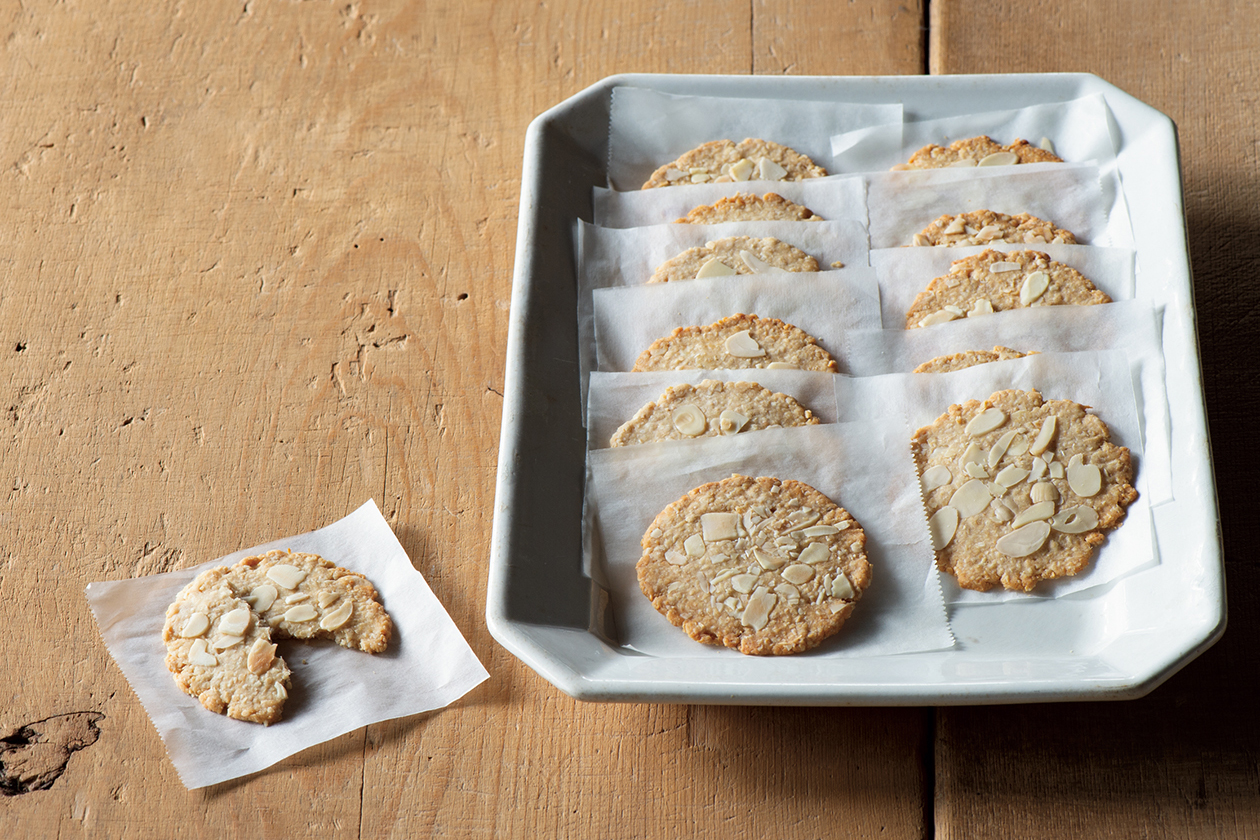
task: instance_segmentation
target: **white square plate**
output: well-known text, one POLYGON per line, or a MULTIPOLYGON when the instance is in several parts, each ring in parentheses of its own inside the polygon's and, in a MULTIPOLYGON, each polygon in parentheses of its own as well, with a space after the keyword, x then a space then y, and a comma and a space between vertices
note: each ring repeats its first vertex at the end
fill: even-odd
POLYGON ((487 625, 498 642, 567 694, 587 700, 798 705, 922 705, 1135 698, 1149 692, 1218 639, 1226 624, 1223 565, 1200 372, 1175 127, 1167 117, 1093 75, 1056 74, 923 77, 738 77, 627 75, 608 78, 537 117, 527 132, 508 346, 487 608, 487 625), (591 219, 591 187, 605 186, 611 90, 620 84, 677 94, 872 103, 904 102, 907 119, 928 119, 1104 95, 1120 132, 1118 162, 1136 238, 1137 266, 1152 304, 1162 310, 1172 442, 1173 501, 1152 510, 1161 562, 1105 587, 1055 599, 950 608, 950 621, 959 644, 952 650, 828 662, 824 656, 782 657, 750 664, 741 656, 719 656, 697 644, 696 655, 673 659, 644 656, 619 646, 603 624, 607 594, 581 573, 585 443, 577 365, 576 276, 572 236, 575 218, 591 219))

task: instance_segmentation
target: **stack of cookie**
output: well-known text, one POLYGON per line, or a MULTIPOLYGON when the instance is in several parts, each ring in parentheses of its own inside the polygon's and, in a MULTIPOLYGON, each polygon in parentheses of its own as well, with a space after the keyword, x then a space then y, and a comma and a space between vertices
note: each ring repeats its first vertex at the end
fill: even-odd
MULTIPOLYGON (((694 639, 754 654, 799 653, 839 632, 868 587, 895 586, 896 572, 877 563, 884 516, 853 517, 845 487, 855 486, 852 474, 812 487, 789 469, 812 471, 801 453, 831 436, 848 451, 902 428, 914 461, 900 464, 896 454, 852 461, 883 475, 887 500, 909 487, 920 515, 920 561, 971 591, 1046 592, 1045 581, 1084 574, 1137 497, 1132 452, 1111 439, 1108 420, 1135 443, 1136 406, 1075 385, 1102 356, 1063 357, 1062 351, 1114 352, 1149 314, 1112 303, 1134 298, 1133 251, 1112 232, 1124 229, 1123 203, 1096 150, 1106 128, 1091 117, 1087 141, 1067 140, 1091 158, 1063 161, 1051 141, 977 135, 912 149, 878 171, 835 177, 812 155, 775 137, 708 139, 650 167, 640 184, 630 185, 617 153, 635 157, 617 133, 615 98, 611 171, 620 190, 596 190, 594 224, 579 224, 579 283, 593 507, 604 536, 627 526, 599 518, 611 499, 633 491, 620 483, 629 472, 677 474, 681 495, 657 498, 654 519, 640 511, 636 596, 694 639), (844 223, 858 243, 839 258, 816 233, 844 223), (1072 323, 1114 323, 1103 335, 1076 336, 1072 323), (1082 306, 1107 312, 1102 319, 1079 319, 1082 306), (1104 407, 1110 418, 1089 411, 1082 398, 1104 407)), ((1077 117, 1097 103, 1059 109, 1077 117)), ((934 129, 923 122, 908 137, 934 129)), ((833 149, 854 147, 836 136, 833 149)))

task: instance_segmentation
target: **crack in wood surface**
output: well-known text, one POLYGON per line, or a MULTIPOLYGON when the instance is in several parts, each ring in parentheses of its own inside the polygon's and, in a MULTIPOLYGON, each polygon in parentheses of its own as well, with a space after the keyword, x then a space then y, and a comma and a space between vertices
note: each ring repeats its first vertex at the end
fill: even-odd
POLYGON ((64 772, 72 754, 96 743, 100 733, 97 723, 106 716, 99 712, 85 711, 55 716, 21 726, 0 739, 0 793, 6 796, 16 796, 51 788, 64 772))

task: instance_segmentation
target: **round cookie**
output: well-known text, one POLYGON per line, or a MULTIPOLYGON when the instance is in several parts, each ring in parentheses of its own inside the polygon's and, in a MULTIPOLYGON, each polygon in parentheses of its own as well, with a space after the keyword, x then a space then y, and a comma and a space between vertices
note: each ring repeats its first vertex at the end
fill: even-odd
POLYGON ((362 576, 334 565, 319 555, 276 550, 203 572, 180 592, 168 609, 162 637, 167 649, 166 663, 180 689, 198 699, 206 709, 240 720, 269 724, 280 719, 290 683, 290 669, 276 654, 275 640, 329 638, 342 646, 371 653, 384 651, 392 634, 392 621, 378 600, 376 589, 362 576))
POLYGON ((819 270, 818 262, 814 258, 798 248, 773 237, 734 236, 712 241, 703 246, 691 248, 657 267, 648 283, 658 283, 728 275, 782 272, 815 272, 819 270))
POLYGON ((1112 302, 1111 298, 1097 288, 1077 270, 1052 260, 1046 253, 1030 250, 1002 252, 991 249, 953 262, 947 275, 933 279, 925 290, 916 297, 906 315, 906 328, 924 327, 964 317, 1032 306, 1065 305, 1092 305, 1112 302))
POLYGON ((1111 444, 1106 424, 1079 404, 1066 400, 1044 401, 1037 391, 1005 390, 981 400, 952 406, 933 423, 915 432, 912 443, 939 569, 956 577, 961 587, 983 591, 999 584, 1010 590, 1031 591, 1042 581, 1073 575, 1087 567, 1106 532, 1122 524, 1127 506, 1138 498, 1129 449, 1111 444))
POLYGON ((1002 346, 995 346, 992 351, 982 351, 974 350, 939 356, 921 364, 914 369, 913 373, 947 373, 995 361, 1022 358, 1028 355, 1035 355, 1038 351, 1021 352, 1002 346))
POLYGON ((711 205, 701 205, 694 208, 685 216, 676 220, 676 224, 715 224, 737 221, 824 221, 808 208, 791 201, 772 191, 761 196, 743 193, 723 198, 711 205))
POLYGON ((705 380, 697 386, 682 384, 670 387, 654 402, 644 406, 611 437, 610 447, 702 437, 726 436, 770 428, 819 424, 818 418, 789 395, 773 392, 754 382, 728 382, 705 380))
POLYGON ((771 368, 799 369, 836 373, 839 368, 831 355, 817 344, 816 339, 793 325, 774 318, 760 318, 756 315, 736 314, 709 325, 676 328, 670 335, 658 339, 638 357, 633 368, 634 372, 691 369, 709 370, 771 368))
POLYGON ((787 147, 771 141, 749 138, 736 143, 725 139, 708 142, 682 155, 677 159, 658 168, 643 185, 643 189, 708 182, 775 181, 793 181, 826 176, 826 170, 818 166, 809 158, 787 147))
POLYGON ((913 237, 913 246, 971 246, 1002 242, 1013 244, 1078 244, 1075 236, 1069 231, 1059 228, 1052 223, 1026 213, 1008 215, 984 209, 955 215, 944 214, 913 237))
POLYGON ((243 721, 270 724, 280 720, 290 684, 290 670, 282 659, 276 656, 270 625, 260 621, 228 579, 230 573, 226 566, 205 571, 181 590, 167 611, 162 637, 167 649, 166 664, 181 691, 198 699, 207 710, 243 721))
POLYGON ((750 655, 786 655, 808 650, 838 632, 871 582, 871 568, 865 553, 865 532, 847 512, 815 489, 798 481, 738 476, 703 485, 667 507, 657 516, 641 541, 643 554, 636 567, 641 590, 659 612, 697 641, 733 648, 750 655))
POLYGON ((905 170, 956 167, 1006 165, 1047 162, 1063 162, 1060 158, 1050 150, 1033 146, 1020 138, 1008 145, 1004 146, 984 135, 953 142, 948 148, 932 144, 923 147, 914 153, 907 163, 895 165, 892 170, 905 170))

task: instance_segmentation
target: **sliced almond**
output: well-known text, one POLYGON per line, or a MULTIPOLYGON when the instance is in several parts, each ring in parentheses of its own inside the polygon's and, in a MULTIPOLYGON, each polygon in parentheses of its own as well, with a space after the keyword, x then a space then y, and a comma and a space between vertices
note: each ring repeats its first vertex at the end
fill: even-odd
POLYGON ((719 429, 722 435, 731 435, 736 434, 743 430, 749 421, 749 417, 737 411, 731 409, 727 409, 722 411, 719 417, 719 429))
POLYGON ((989 271, 995 273, 1004 273, 1018 270, 1022 267, 1019 263, 1007 261, 999 261, 992 263, 989 267, 989 271))
POLYGON ((762 568, 773 571, 783 566, 786 560, 759 547, 753 547, 752 551, 754 558, 762 568))
POLYGON ((1043 481, 1035 484, 1030 491, 1031 500, 1035 503, 1044 502, 1052 502, 1057 501, 1059 497, 1059 493, 1052 483, 1043 481))
POLYGON ((996 475, 995 479, 996 483, 1007 489, 1013 487, 1023 481, 1029 474, 1029 470, 1023 468, 1016 465, 1009 465, 996 475))
POLYGON ((267 569, 266 576, 280 587, 287 590, 294 590, 307 577, 307 571, 288 564, 278 564, 267 569))
POLYGON ((1018 155, 1006 151, 989 154, 978 161, 978 166, 998 166, 1013 165, 1018 163, 1019 159, 1018 155))
POLYGON ((972 308, 967 311, 967 317, 974 317, 989 314, 993 314, 995 310, 990 300, 983 298, 976 300, 973 304, 972 308))
POLYGON ((785 274, 789 272, 784 269, 772 265, 764 261, 754 253, 748 250, 741 250, 739 253, 741 259, 750 272, 754 274, 785 274))
POLYGON ((985 468, 976 462, 970 462, 965 465, 964 470, 968 476, 978 479, 989 478, 989 473, 985 468))
POLYGON ((782 180, 788 173, 786 169, 775 162, 766 157, 761 157, 758 162, 757 167, 759 180, 774 181, 782 180))
POLYGON ((918 322, 918 327, 926 327, 948 322, 957 319, 959 316, 953 312, 945 309, 942 309, 925 317, 918 322))
POLYGON ((750 598, 748 604, 740 618, 741 623, 758 631, 762 629, 767 625, 770 614, 778 600, 778 596, 765 586, 757 588, 750 598))
POLYGON ((1044 501, 1032 505, 1019 513, 1012 522, 1012 528, 1019 528, 1031 522, 1049 519, 1055 514, 1055 503, 1051 501, 1044 501))
POLYGON ((260 637, 254 642, 249 651, 247 659, 247 667, 252 674, 260 676, 270 668, 275 659, 276 644, 271 643, 260 637))
POLYGON ((1043 271, 1035 271, 1027 276, 1020 289, 1020 300, 1022 305, 1028 306, 1040 299, 1048 289, 1050 277, 1043 271))
POLYGON ((711 258, 703 263, 696 273, 695 279, 737 275, 737 271, 716 258, 711 258))
POLYGON ((741 159, 732 164, 729 173, 735 181, 745 181, 750 180, 756 167, 753 162, 742 157, 741 159))
POLYGON ((943 233, 947 235, 955 235, 964 233, 966 225, 964 215, 959 215, 954 217, 952 221, 943 229, 943 233))
POLYGON ((965 168, 977 166, 977 161, 969 158, 964 158, 949 164, 949 168, 965 168))
POLYGON ((1017 433, 1012 430, 1004 434, 991 449, 988 454, 987 461, 990 468, 995 468, 1004 456, 1015 438, 1017 433))
POLYGON ((731 578, 732 587, 738 592, 745 594, 751 593, 756 587, 758 578, 757 575, 749 574, 737 574, 731 578))
POLYGON ((1052 414, 1044 419, 1039 432, 1036 438, 1028 450, 1031 455, 1036 456, 1041 455, 1050 445, 1054 438, 1057 428, 1057 416, 1052 414))
POLYGON ((830 593, 832 597, 848 600, 853 599, 857 594, 846 574, 842 571, 839 571, 836 578, 832 582, 830 588, 830 593))
POLYGON ((669 550, 664 555, 666 562, 672 565, 679 566, 687 564, 688 559, 685 553, 679 552, 676 550, 669 550))
POLYGON ((924 492, 929 492, 940 487, 948 485, 954 479, 949 468, 943 465, 938 465, 929 468, 924 471, 922 478, 922 483, 924 492))
MULTIPOLYGON (((814 525, 806 528, 802 530, 802 536, 809 538, 813 538, 832 535, 839 533, 842 529, 834 525, 814 525)), ((843 524, 847 527, 848 521, 846 520, 843 524)))
POLYGON ((1049 152, 1056 155, 1054 143, 1047 137, 1042 137, 1039 143, 1040 148, 1049 152))
POLYGON ((1007 415, 1000 408, 990 407, 976 415, 965 427, 965 432, 970 436, 975 437, 997 429, 1007 420, 1007 415))
POLYGON ((919 247, 928 246, 932 245, 930 239, 925 235, 921 233, 915 233, 913 239, 913 245, 919 247))
POLYGON ((771 362, 766 367, 766 369, 773 370, 794 370, 798 369, 798 366, 787 362, 771 362))
POLYGON ((968 463, 981 463, 987 461, 987 453, 974 441, 969 443, 960 460, 960 467, 964 469, 968 463))
POLYGON ((717 541, 737 539, 738 533, 739 514, 731 512, 718 512, 701 514, 702 537, 706 543, 717 541))
POLYGON ((765 350, 752 338, 749 330, 743 330, 728 337, 725 342, 725 350, 729 355, 739 358, 760 358, 767 355, 765 350))
POLYGON ((952 506, 944 506, 929 519, 929 528, 932 545, 935 550, 941 550, 951 542, 956 532, 960 519, 960 512, 952 506))
POLYGON ((1036 521, 1012 531, 997 540, 994 546, 1002 553, 1011 557, 1022 557, 1030 555, 1042 547, 1049 535, 1051 528, 1047 521, 1036 521))
POLYGON ((203 635, 210 628, 210 621, 208 615, 202 612, 196 612, 191 615, 179 634, 181 638, 195 638, 203 635))
POLYGON ((995 519, 999 522, 1004 523, 1012 521, 1015 515, 1013 511, 1000 499, 995 498, 990 506, 990 510, 995 519))
POLYGON ((1065 470, 1064 465, 1060 462, 1056 461, 1049 464, 1049 468, 1048 469, 1050 477, 1056 479, 1063 479, 1065 476, 1065 470))
POLYGON ((250 611, 245 608, 237 608, 226 613, 219 621, 218 628, 219 632, 227 635, 240 636, 246 632, 250 624, 250 611))
POLYGON ((216 652, 220 652, 231 648, 243 641, 243 637, 238 635, 227 635, 218 637, 212 645, 216 652))
POLYGON ((323 590, 318 594, 317 601, 320 607, 324 609, 329 607, 341 597, 341 593, 334 590, 323 590))
POLYGON ((298 592, 285 598, 285 604, 291 604, 300 603, 309 599, 309 593, 298 592))
POLYGON ((799 585, 805 583, 814 577, 814 569, 811 565, 799 563, 787 567, 782 570, 781 574, 783 578, 793 584, 799 585))
POLYGON ((708 173, 704 172, 696 172, 690 176, 691 183, 696 184, 705 183, 711 180, 712 176, 708 173))
POLYGON ((707 421, 702 410, 691 403, 684 403, 674 410, 671 416, 671 420, 674 426, 680 434, 691 437, 703 434, 707 428, 707 421))
POLYGON ((1082 454, 1076 454, 1069 462, 1066 468, 1066 477, 1072 492, 1081 497, 1086 498, 1094 496, 1101 490, 1102 482, 1102 473, 1097 465, 1084 463, 1082 454))
POLYGON ((1050 520, 1050 525, 1054 530, 1071 534, 1078 534, 1096 529, 1099 521, 1096 511, 1091 507, 1082 505, 1063 509, 1050 520))
POLYGON ((988 506, 992 497, 985 482, 976 478, 965 483, 955 491, 949 502, 949 506, 955 509, 961 517, 966 518, 978 514, 988 506))
POLYGON ((826 560, 831 556, 831 551, 829 547, 826 543, 814 542, 804 548, 797 559, 800 563, 815 564, 826 560))
POLYGON ((329 631, 334 631, 345 625, 349 620, 353 613, 353 602, 349 599, 345 599, 341 605, 336 609, 328 613, 320 620, 320 628, 329 631))
POLYGON ((209 653, 207 641, 203 638, 198 638, 193 641, 189 649, 188 658, 190 664, 205 667, 212 667, 217 666, 218 660, 213 654, 209 653))
POLYGON ((1033 457, 1031 463, 1030 480, 1034 481, 1038 481, 1044 477, 1048 471, 1048 465, 1046 461, 1040 457, 1033 457))
POLYGON ((317 616, 316 609, 309 604, 300 604, 287 610, 283 615, 284 620, 295 623, 300 623, 312 620, 317 616))
POLYGON ((683 545, 684 551, 689 555, 695 557, 701 556, 705 553, 706 547, 704 537, 700 534, 693 534, 685 539, 683 545))
POLYGON ((793 585, 786 582, 776 584, 774 591, 786 601, 793 604, 798 602, 801 597, 799 590, 793 585))
POLYGON ((277 588, 269 584, 261 584, 253 589, 250 595, 244 599, 259 613, 267 612, 278 596, 277 588))

